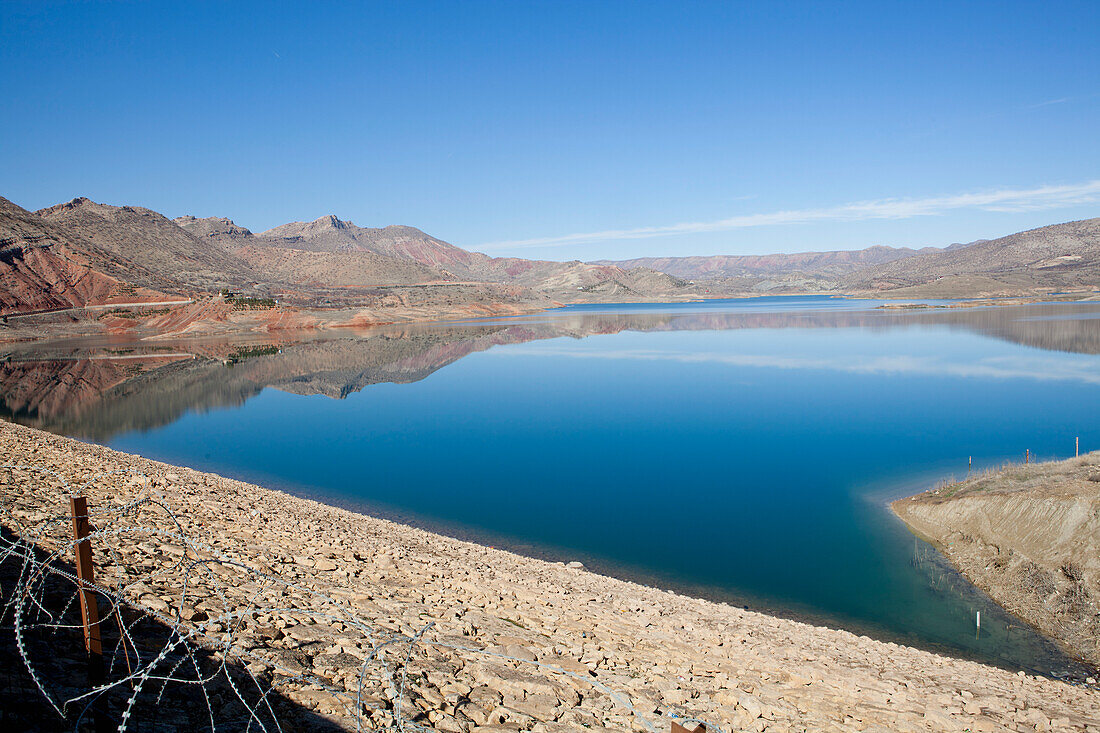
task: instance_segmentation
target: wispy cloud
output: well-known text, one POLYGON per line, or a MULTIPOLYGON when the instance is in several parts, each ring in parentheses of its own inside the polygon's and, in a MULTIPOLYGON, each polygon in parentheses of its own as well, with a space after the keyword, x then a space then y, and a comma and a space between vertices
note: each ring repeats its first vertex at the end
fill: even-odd
POLYGON ((1028 109, 1034 109, 1053 105, 1062 104, 1071 101, 1072 97, 1063 97, 1061 98, 1053 99, 1029 105, 1028 109))
POLYGON ((856 202, 829 207, 778 211, 767 213, 743 215, 708 222, 687 222, 668 225, 609 230, 488 243, 479 248, 485 251, 538 247, 552 247, 618 240, 629 240, 787 224, 832 221, 850 222, 867 220, 900 219, 944 214, 952 211, 968 209, 1001 212, 1020 212, 1062 208, 1100 201, 1100 179, 1075 184, 1049 185, 1026 189, 1006 189, 922 198, 895 198, 856 202))

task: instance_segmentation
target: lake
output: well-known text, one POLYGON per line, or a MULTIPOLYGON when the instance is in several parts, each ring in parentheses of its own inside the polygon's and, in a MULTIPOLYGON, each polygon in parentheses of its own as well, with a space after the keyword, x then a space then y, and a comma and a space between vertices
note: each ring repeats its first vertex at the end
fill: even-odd
POLYGON ((355 333, 252 336, 246 341, 131 342, 121 338, 6 346, 0 354, 0 415, 163 461, 209 470, 554 560, 578 560, 601 572, 1019 669, 1056 674, 1081 671, 1074 663, 967 584, 888 512, 887 500, 928 488, 946 477, 1022 459, 1026 450, 1039 459, 1071 457, 1078 435, 1082 451, 1100 447, 1096 429, 1100 385, 1100 303, 983 307, 881 308, 877 301, 792 296, 671 305, 575 306, 523 318, 379 328, 355 333), (981 635, 975 631, 975 611, 983 613, 981 635))

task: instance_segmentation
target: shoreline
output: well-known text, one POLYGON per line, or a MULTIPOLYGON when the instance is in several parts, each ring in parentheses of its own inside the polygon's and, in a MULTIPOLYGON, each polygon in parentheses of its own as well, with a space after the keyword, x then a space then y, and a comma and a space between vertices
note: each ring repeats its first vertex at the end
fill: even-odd
MULTIPOLYGON (((427 518, 415 513, 328 493, 320 489, 301 489, 273 484, 268 489, 356 514, 388 521, 450 539, 492 549, 499 549, 531 560, 561 565, 575 561, 582 562, 586 570, 598 575, 662 592, 668 592, 688 598, 758 613, 776 619, 867 636, 883 643, 893 643, 956 659, 968 661, 1016 672, 1019 666, 995 662, 960 648, 921 639, 906 639, 902 633, 875 622, 833 615, 795 604, 783 603, 702 584, 680 581, 673 577, 615 562, 562 547, 541 545, 443 520, 427 518)), ((940 559, 939 568, 969 586, 969 594, 980 597, 1009 617, 1019 618, 999 604, 987 591, 976 584, 927 538, 919 537, 936 551, 940 559)), ((1079 679, 1091 676, 1100 678, 1100 667, 1073 654, 1040 629, 1021 619, 1038 638, 1079 667, 1079 679)), ((908 526, 890 506, 893 501, 913 496, 916 485, 927 486, 931 481, 914 481, 910 487, 890 492, 892 498, 872 501, 879 508, 882 520, 896 525, 899 529, 908 530, 908 526)), ((1042 676, 1057 680, 1057 675, 1029 670, 1042 676)))
MULTIPOLYGON (((103 470, 134 469, 152 477, 153 490, 219 550, 243 562, 267 566, 308 587, 339 586, 365 615, 417 624, 434 618, 441 634, 457 634, 466 644, 505 649, 536 660, 554 660, 623 693, 652 719, 679 713, 728 728, 747 730, 1004 730, 1030 718, 1053 730, 1100 730, 1100 690, 1010 671, 682 595, 474 544, 253 485, 158 462, 1 421, 0 442, 6 461, 52 466, 74 481, 103 470)), ((432 722, 444 730, 489 730, 493 723, 545 731, 568 730, 585 725, 624 730, 633 724, 596 697, 580 690, 570 703, 549 699, 564 691, 520 692, 469 660, 458 672, 462 689, 491 691, 492 705, 467 700, 432 722)), ((126 500, 141 492, 135 484, 104 478, 88 491, 93 507, 126 500)), ((10 478, 3 488, 5 502, 30 503, 39 511, 58 496, 32 491, 10 478)), ((175 598, 169 588, 156 591, 169 607, 175 598)), ((291 686, 288 695, 303 697, 308 690, 291 686)), ((424 688, 423 699, 445 698, 424 688)))
POLYGON ((217 299, 171 301, 166 308, 156 310, 157 303, 143 303, 129 309, 107 304, 38 312, 5 314, 0 322, 0 343, 30 343, 62 339, 104 336, 130 336, 150 341, 184 338, 230 337, 261 333, 334 331, 390 325, 464 322, 472 320, 534 315, 569 306, 615 306, 699 303, 715 300, 746 300, 765 297, 816 297, 866 301, 896 301, 874 308, 889 311, 990 307, 1046 303, 1092 302, 1088 292, 1077 293, 1053 293, 1049 295, 983 296, 971 298, 901 295, 859 292, 692 294, 683 298, 654 297, 634 300, 523 302, 471 301, 454 307, 422 306, 380 307, 337 307, 277 306, 267 309, 235 311, 217 308, 217 299), (58 322, 57 317, 88 311, 116 309, 128 311, 121 316, 112 318, 113 310, 93 320, 70 319, 67 323, 58 322), (954 300, 950 305, 926 305, 912 302, 922 300, 954 300))
POLYGON ((1100 520, 1091 517, 1100 517, 1100 489, 1096 488, 1099 475, 1093 467, 1100 464, 1100 453, 1087 453, 1075 458, 1022 465, 1010 464, 890 502, 891 510, 913 535, 934 546, 968 581, 991 596, 1002 608, 1056 642, 1071 655, 1095 667, 1100 666, 1100 592, 1100 560, 1100 520))

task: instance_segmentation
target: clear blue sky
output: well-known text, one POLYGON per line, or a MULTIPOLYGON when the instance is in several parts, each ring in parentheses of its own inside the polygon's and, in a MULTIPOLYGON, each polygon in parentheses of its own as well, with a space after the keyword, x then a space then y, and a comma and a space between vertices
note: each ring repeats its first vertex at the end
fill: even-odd
POLYGON ((515 2, 275 3, 38 2, 0 2, 0 194, 31 210, 81 195, 106 203, 148 206, 166 214, 225 215, 254 230, 331 213, 365 226, 407 223, 466 248, 563 260, 659 254, 748 253, 890 245, 940 245, 1100 214, 1100 2, 874 3, 515 2))

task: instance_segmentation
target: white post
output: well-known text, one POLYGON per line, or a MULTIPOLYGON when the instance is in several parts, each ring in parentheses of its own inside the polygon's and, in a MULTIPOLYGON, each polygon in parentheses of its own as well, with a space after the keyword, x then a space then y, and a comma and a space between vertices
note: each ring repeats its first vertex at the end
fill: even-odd
POLYGON ((1079 457, 1079 436, 1075 438, 1075 457, 1079 457))

